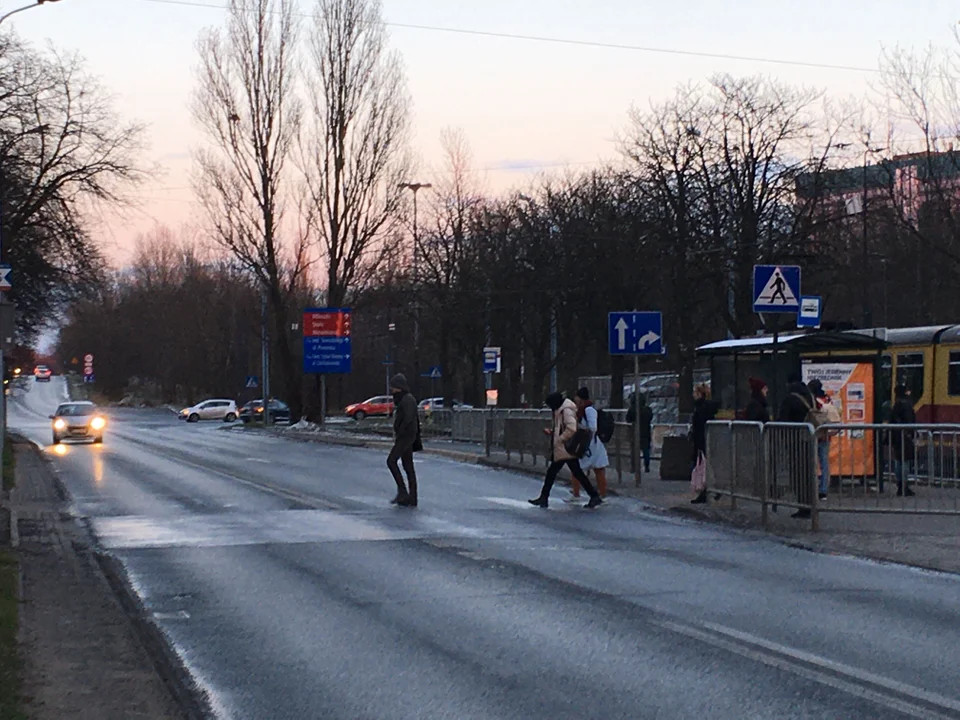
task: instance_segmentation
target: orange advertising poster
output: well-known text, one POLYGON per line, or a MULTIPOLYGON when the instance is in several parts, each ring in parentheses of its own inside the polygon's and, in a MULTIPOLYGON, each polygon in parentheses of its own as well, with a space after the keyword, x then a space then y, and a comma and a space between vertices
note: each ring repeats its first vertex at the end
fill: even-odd
MULTIPOLYGON (((803 364, 803 379, 806 384, 815 378, 820 380, 829 399, 839 412, 844 425, 869 424, 874 423, 874 367, 872 363, 836 363, 808 362, 803 364)), ((861 476, 875 474, 875 462, 874 433, 849 429, 831 438, 830 459, 830 468, 832 476, 861 476)))

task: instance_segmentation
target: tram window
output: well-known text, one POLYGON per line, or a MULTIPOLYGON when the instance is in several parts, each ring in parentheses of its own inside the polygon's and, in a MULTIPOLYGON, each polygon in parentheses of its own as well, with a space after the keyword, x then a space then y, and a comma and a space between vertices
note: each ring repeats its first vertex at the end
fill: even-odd
POLYGON ((948 395, 953 396, 960 396, 960 351, 951 351, 949 355, 948 378, 948 395))
POLYGON ((924 353, 905 353, 897 355, 897 368, 896 373, 897 383, 905 386, 910 389, 915 404, 923 394, 924 386, 924 353))

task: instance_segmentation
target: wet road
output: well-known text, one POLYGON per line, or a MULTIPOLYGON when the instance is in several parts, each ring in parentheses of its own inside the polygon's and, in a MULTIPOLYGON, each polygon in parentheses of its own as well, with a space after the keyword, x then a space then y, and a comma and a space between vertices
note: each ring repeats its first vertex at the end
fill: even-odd
POLYGON ((431 457, 420 457, 420 509, 390 507, 391 483, 381 456, 371 451, 292 442, 224 429, 220 422, 187 426, 165 411, 112 411, 104 446, 50 446, 49 415, 64 391, 58 380, 34 386, 10 405, 10 424, 46 448, 79 513, 89 519, 100 544, 122 562, 145 605, 209 696, 217 716, 225 718, 523 719, 546 718, 960 718, 960 578, 806 552, 749 535, 665 517, 620 498, 592 513, 556 500, 547 512, 526 505, 540 485, 534 479, 431 457))

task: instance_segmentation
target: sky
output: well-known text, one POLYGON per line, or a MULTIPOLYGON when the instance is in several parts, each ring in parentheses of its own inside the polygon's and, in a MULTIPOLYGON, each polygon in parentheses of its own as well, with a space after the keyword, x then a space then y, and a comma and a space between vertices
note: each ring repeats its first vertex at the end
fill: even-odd
MULTIPOLYGON (((616 137, 626 125, 629 108, 666 99, 678 83, 704 80, 718 71, 737 75, 768 74, 785 82, 819 88, 836 97, 865 94, 877 76, 869 71, 817 68, 787 63, 810 63, 875 69, 883 47, 953 46, 960 8, 949 0, 806 0, 685 0, 679 3, 642 0, 382 0, 392 46, 402 54, 413 104, 414 149, 424 163, 415 181, 430 182, 430 166, 439 162, 441 130, 459 127, 471 145, 477 177, 492 193, 526 185, 540 173, 589 168, 616 157, 616 137), (579 44, 451 32, 442 28, 494 34, 571 40, 579 44), (689 52, 732 57, 696 57, 689 52)), ((189 113, 197 63, 196 40, 204 28, 223 24, 225 0, 60 0, 13 16, 8 22, 26 40, 79 52, 115 99, 116 110, 125 118, 147 125, 149 146, 147 161, 163 171, 136 193, 136 208, 103 218, 95 229, 109 256, 118 266, 128 259, 136 237, 160 222, 172 226, 203 221, 190 190, 191 152, 204 143, 189 113)), ((0 10, 8 11, 30 0, 0 0, 0 10)), ((302 13, 308 21, 315 2, 301 0, 302 13)))

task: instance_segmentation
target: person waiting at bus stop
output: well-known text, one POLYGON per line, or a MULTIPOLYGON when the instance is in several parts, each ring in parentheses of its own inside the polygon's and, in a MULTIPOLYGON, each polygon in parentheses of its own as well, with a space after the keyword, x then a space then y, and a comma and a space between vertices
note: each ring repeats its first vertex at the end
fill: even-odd
MULTIPOLYGON (((907 474, 915 456, 915 450, 912 430, 891 430, 891 440, 890 444, 894 473, 897 479, 897 496, 914 496, 914 492, 907 483, 907 474)), ((916 416, 909 388, 903 384, 899 384, 895 391, 895 401, 888 420, 890 425, 916 425, 916 416)), ((883 488, 881 484, 881 493, 883 488)))
MULTIPOLYGON (((809 459, 800 447, 788 447, 785 460, 789 466, 791 482, 795 489, 798 503, 801 507, 791 516, 794 518, 803 519, 811 517, 810 507, 813 501, 813 488, 810 481, 812 477, 809 459)), ((816 403, 808 387, 803 383, 800 374, 792 374, 788 379, 787 394, 781 402, 777 418, 779 422, 803 424, 807 423, 811 411, 816 407, 816 403)))

